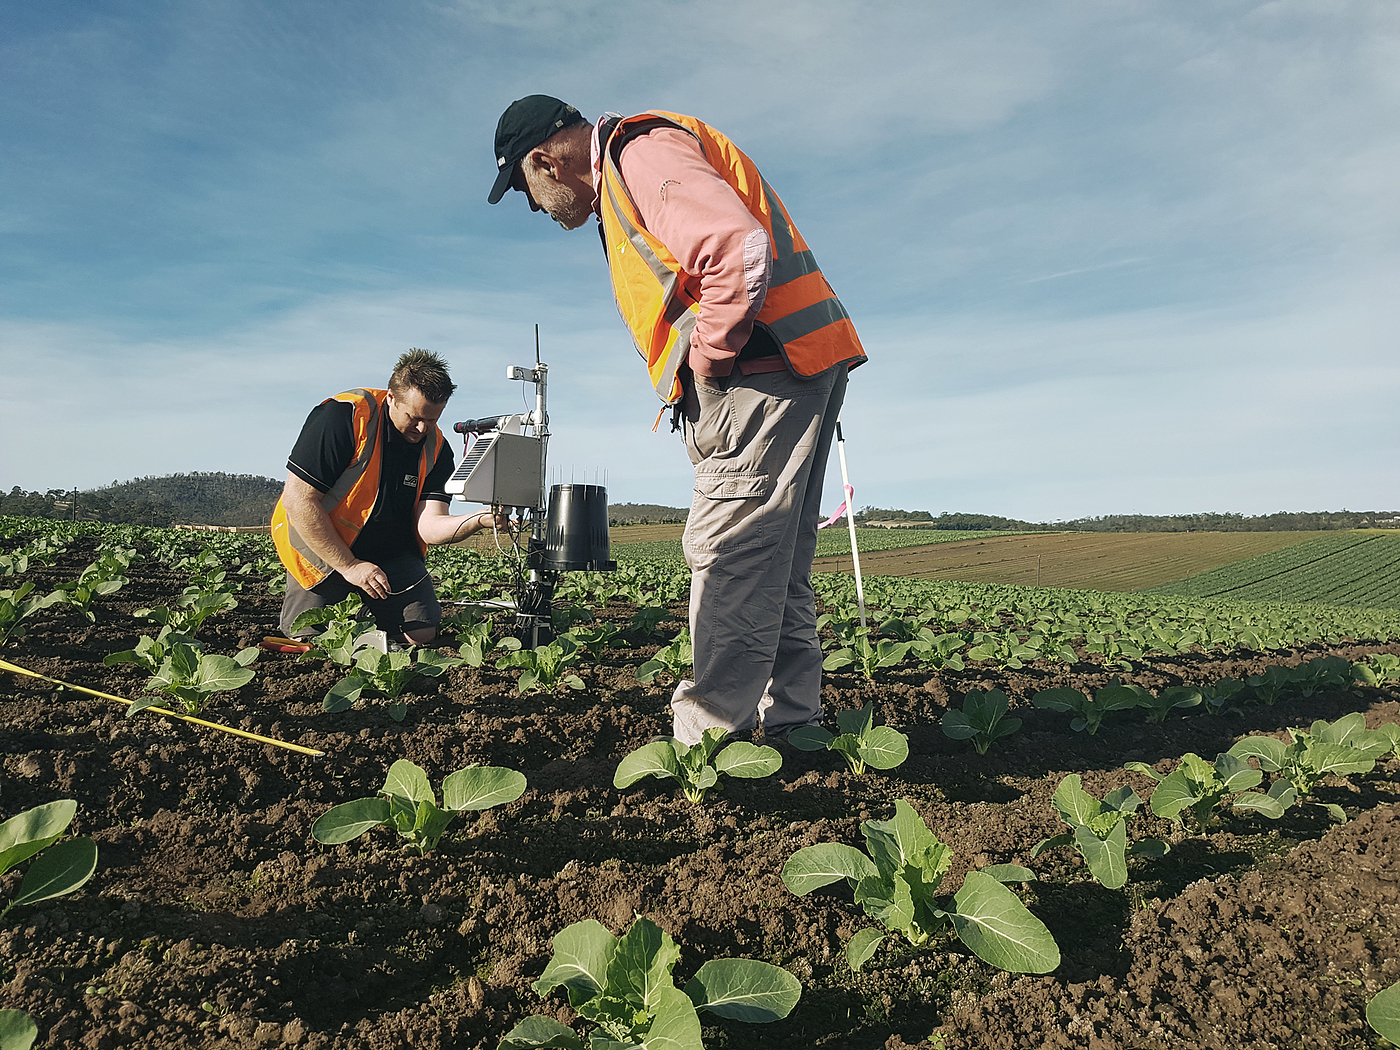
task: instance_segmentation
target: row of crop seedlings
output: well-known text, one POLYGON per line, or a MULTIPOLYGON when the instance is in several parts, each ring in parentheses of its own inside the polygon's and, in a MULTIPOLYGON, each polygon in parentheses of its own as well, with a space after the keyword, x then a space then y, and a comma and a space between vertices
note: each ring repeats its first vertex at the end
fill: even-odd
POLYGON ((1357 533, 1346 533, 1312 540, 1181 580, 1146 588, 1147 593, 1270 599, 1276 598, 1281 590, 1285 598, 1293 593, 1324 594, 1331 599, 1344 599, 1350 604, 1362 602, 1369 596, 1393 596, 1395 575, 1400 569, 1396 554, 1400 549, 1400 537, 1357 533))
MULTIPOLYGON (((801 848, 784 863, 781 880, 797 897, 845 879, 863 913, 880 924, 857 931, 846 944, 846 959, 853 971, 862 968, 889 935, 902 936, 915 948, 927 947, 940 932, 952 936, 990 966, 1016 973, 1049 973, 1058 967, 1061 953, 1051 933, 1007 886, 1036 880, 1034 871, 1014 863, 969 870, 956 893, 939 892, 954 856, 905 799, 898 799, 891 819, 863 821, 864 850, 837 841, 801 848)), ((588 1045, 702 1047, 699 1010, 754 1024, 782 1019, 802 995, 799 980, 780 967, 750 959, 708 960, 682 990, 671 979, 680 949, 665 930, 640 917, 620 939, 594 919, 569 925, 553 938, 554 955, 533 988, 542 998, 563 987, 575 1012, 594 1028, 588 1045)), ((1204 830, 1223 809, 1245 809, 1274 819, 1310 794, 1324 777, 1369 773, 1386 754, 1400 754, 1400 726, 1367 731, 1361 713, 1289 731, 1289 745, 1262 734, 1247 737, 1212 762, 1188 753, 1165 775, 1139 762, 1126 765, 1154 784, 1147 804, 1157 817, 1204 830), (1258 791, 1266 772, 1277 774, 1267 791, 1258 791)), ((516 801, 528 787, 523 773, 499 767, 468 767, 447 775, 438 793, 420 766, 398 759, 377 795, 334 805, 312 824, 312 837, 326 846, 341 845, 383 826, 423 853, 435 848, 457 815, 516 801)), ((1031 858, 1050 848, 1074 847, 1092 876, 1110 890, 1128 881, 1127 856, 1162 857, 1171 847, 1159 839, 1128 840, 1127 830, 1143 801, 1128 785, 1095 799, 1072 773, 1058 785, 1051 802, 1068 831, 1035 844, 1031 858)), ((15 897, 0 912, 64 895, 82 887, 95 871, 98 851, 90 839, 61 839, 77 808, 74 800, 59 800, 25 812, 0 825, 0 872, 32 859, 15 897)), ((699 804, 721 775, 755 778, 773 774, 783 763, 776 749, 739 740, 726 744, 726 731, 715 728, 693 747, 665 737, 626 755, 615 772, 614 787, 624 790, 647 776, 677 780, 689 800, 699 804)), ((816 726, 792 732, 789 740, 798 749, 837 751, 855 774, 898 767, 908 755, 908 739, 890 727, 874 725, 872 707, 840 713, 836 736, 816 726)), ((584 1047, 575 1030, 541 1014, 516 1024, 499 1047, 584 1047)), ((31 1019, 19 1011, 0 1012, 0 1050, 28 1050, 38 1032, 31 1019)), ((1367 1015, 1378 1032, 1392 1039, 1400 1035, 1393 1022, 1399 983, 1371 1000, 1367 1015)), ((981 705, 1001 716, 985 720, 981 751, 1006 728, 1004 696, 968 694, 964 710, 981 705)))
MULTIPOLYGON (((1050 933, 1006 886, 1036 877, 1021 865, 999 865, 969 873, 957 894, 937 893, 953 857, 905 800, 898 800, 891 820, 864 822, 865 852, 837 842, 800 849, 783 868, 784 883, 797 895, 846 878, 860 907, 884 927, 861 930, 847 944, 848 963, 859 970, 890 931, 921 947, 939 930, 948 930, 987 963, 1014 972, 1051 972, 1060 954, 1050 933)), ((596 1027, 593 1045, 664 1036, 680 1046, 700 1047, 697 1009, 752 1022, 785 1017, 800 997, 800 983, 780 968, 749 960, 711 960, 682 991, 670 982, 679 949, 661 929, 641 918, 619 939, 592 920, 570 926, 555 937, 555 957, 534 987, 543 996, 562 986, 579 1015, 596 1027)), ((491 645, 491 622, 468 614, 452 625, 458 632, 458 657, 444 657, 430 650, 386 654, 362 649, 354 600, 314 615, 324 620, 314 656, 352 668, 323 701, 327 710, 343 710, 366 692, 394 701, 413 674, 438 674, 456 664, 480 665, 499 648, 498 669, 520 668, 519 690, 583 685, 567 668, 585 653, 599 654, 622 633, 648 639, 666 610, 657 604, 679 600, 677 571, 636 569, 617 578, 579 576, 575 600, 623 598, 639 606, 630 628, 574 626, 551 645, 525 651, 511 638, 491 645)), ((1189 753, 1166 775, 1136 763, 1127 767, 1153 780, 1150 809, 1159 817, 1204 827, 1221 808, 1242 808, 1273 818, 1306 799, 1324 776, 1363 773, 1400 745, 1396 726, 1368 733, 1360 714, 1291 731, 1289 745, 1265 736, 1248 737, 1210 762, 1189 753), (1267 791, 1257 791, 1266 772, 1277 775, 1267 791)), ((140 662, 153 672, 149 687, 195 712, 209 695, 250 681, 253 649, 228 657, 204 653, 195 635, 208 616, 232 607, 236 583, 212 548, 188 555, 173 543, 151 554, 189 574, 191 582, 173 606, 137 611, 162 625, 160 633, 106 662, 140 662)), ((1400 681, 1400 660, 1379 653, 1360 665, 1326 657, 1292 669, 1277 667, 1251 679, 1152 692, 1114 681, 1091 697, 1074 690, 1046 690, 1031 698, 1036 706, 1072 713, 1071 728, 1093 734, 1109 711, 1143 708, 1154 721, 1179 708, 1225 709, 1248 698, 1269 704, 1292 688, 1307 696, 1318 689, 1400 681)), ((441 805, 424 772, 402 760, 393 764, 378 796, 334 806, 313 825, 313 837, 326 844, 343 843, 386 824, 422 851, 435 846, 456 814, 513 801, 526 789, 523 774, 493 767, 458 770, 442 783, 441 805)), ((1127 825, 1143 801, 1126 786, 1095 800, 1071 774, 1052 799, 1069 832, 1035 845, 1031 853, 1068 845, 1080 850, 1092 875, 1111 889, 1125 884, 1127 855, 1161 855, 1168 846, 1153 839, 1128 844, 1127 825)), ((6 868, 35 857, 10 908, 69 893, 86 882, 96 865, 96 848, 86 839, 58 844, 77 803, 61 800, 21 814, 0 826, 0 856, 6 868)), ((777 751, 710 732, 693 748, 668 738, 648 744, 622 759, 613 782, 621 790, 646 777, 674 778, 687 798, 698 803, 721 776, 769 776, 782 765, 777 751)), ((816 726, 790 734, 792 746, 842 754, 853 773, 898 767, 908 755, 907 738, 888 726, 875 726, 870 708, 840 713, 836 735, 816 726)), ((980 752, 1019 727, 1003 693, 971 691, 942 721, 947 736, 971 741, 980 752)), ((92 618, 91 597, 116 590, 114 566, 126 567, 138 555, 119 538, 74 582, 93 593, 72 603, 92 618)), ((522 1021, 502 1042, 502 1047, 583 1046, 572 1029, 539 1015, 522 1021)), ((938 609, 922 624, 901 616, 910 637, 878 640, 913 647, 932 620, 992 623, 1019 610, 988 604, 938 609)), ((642 681, 664 671, 679 677, 690 664, 685 631, 637 670, 642 681)), ((470 557, 458 560, 458 573, 484 584, 492 566, 470 557)), ((30 1020, 13 1011, 0 1017, 0 1034, 15 1026, 21 1042, 30 1020)), ((269 570, 265 550, 261 560, 244 559, 238 573, 269 570)), ((1391 988, 1371 1003, 1379 1018, 1396 992, 1391 988)), ((51 536, 31 556, 62 546, 51 536)), ((1100 602, 1086 611, 1120 617, 1100 602)))

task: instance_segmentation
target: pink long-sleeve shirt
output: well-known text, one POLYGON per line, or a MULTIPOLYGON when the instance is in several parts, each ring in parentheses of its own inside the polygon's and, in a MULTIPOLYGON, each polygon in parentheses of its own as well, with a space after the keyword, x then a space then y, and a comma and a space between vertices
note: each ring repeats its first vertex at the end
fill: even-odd
MULTIPOLYGON (((621 173, 647 231, 662 242, 686 272, 700 277, 700 309, 686 363, 696 375, 718 378, 730 375, 737 355, 749 339, 768 290, 772 263, 771 245, 766 231, 720 174, 707 162, 695 137, 680 129, 659 127, 624 144, 619 159, 621 173)), ((601 157, 595 128, 592 153, 594 190, 601 195, 601 157)))

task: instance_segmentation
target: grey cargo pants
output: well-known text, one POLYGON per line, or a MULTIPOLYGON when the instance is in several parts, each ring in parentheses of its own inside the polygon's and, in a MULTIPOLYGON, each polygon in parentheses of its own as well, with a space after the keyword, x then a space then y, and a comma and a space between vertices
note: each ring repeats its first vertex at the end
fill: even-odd
POLYGON ((682 545, 692 574, 690 612, 695 678, 678 684, 672 699, 674 737, 690 745, 698 742, 705 729, 716 726, 740 733, 761 722, 768 737, 781 737, 795 727, 820 721, 821 653, 810 573, 816 542, 825 466, 847 383, 845 365, 806 381, 785 371, 731 376, 721 392, 693 382, 685 395, 686 447, 696 472, 693 499, 682 545))

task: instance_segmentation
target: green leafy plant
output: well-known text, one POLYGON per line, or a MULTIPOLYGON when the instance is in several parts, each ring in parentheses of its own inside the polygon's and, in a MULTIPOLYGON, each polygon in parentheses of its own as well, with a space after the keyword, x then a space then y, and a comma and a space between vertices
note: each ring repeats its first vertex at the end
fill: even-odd
POLYGON ((579 676, 568 671, 568 667, 579 660, 579 650, 567 636, 562 636, 553 642, 531 649, 519 648, 506 654, 497 661, 496 669, 523 668, 517 683, 518 692, 522 694, 536 688, 551 689, 561 684, 573 690, 582 690, 585 684, 579 676))
MULTIPOLYGON (((1228 754, 1240 760, 1255 758, 1263 771, 1282 775, 1276 786, 1288 784, 1299 800, 1309 796, 1326 777, 1371 772, 1376 760, 1392 749, 1393 743, 1389 734, 1365 729, 1363 714, 1354 712, 1331 723, 1321 720, 1315 721, 1309 730, 1289 727, 1290 743, 1285 744, 1273 737, 1261 735, 1248 736, 1234 745, 1228 754)), ((1324 808, 1339 824, 1347 819, 1339 805, 1325 804, 1324 808)))
POLYGON ((322 631, 305 639, 306 643, 313 647, 308 657, 317 653, 339 666, 351 666, 359 650, 364 647, 364 636, 371 630, 359 616, 364 607, 359 594, 351 594, 341 602, 331 606, 308 610, 297 616, 292 625, 292 633, 294 637, 308 628, 323 627, 322 631))
POLYGON ((173 607, 159 606, 135 610, 135 616, 151 619, 169 629, 176 634, 193 637, 209 617, 217 613, 231 610, 239 604, 231 593, 224 591, 198 591, 184 596, 173 607))
POLYGON ((662 648, 650 659, 646 661, 637 668, 635 676, 639 682, 652 683, 657 675, 665 673, 677 682, 683 679, 692 669, 693 653, 691 636, 688 628, 683 628, 669 645, 662 648))
POLYGON ((554 953, 542 976, 531 986, 542 998, 562 986, 578 1016, 595 1026, 586 1042, 571 1028, 542 1014, 527 1017, 501 1039, 498 1050, 531 1050, 544 1047, 583 1050, 586 1045, 594 1050, 703 1050, 698 1010, 749 1023, 772 1022, 788 1016, 801 995, 800 981, 781 967, 750 959, 707 960, 683 991, 674 985, 672 974, 681 952, 672 938, 648 919, 639 917, 620 939, 592 918, 568 926, 553 938, 554 953))
POLYGON ((920 666, 933 670, 944 670, 963 671, 966 665, 960 652, 968 642, 960 633, 936 634, 930 629, 924 626, 910 644, 909 652, 920 666))
POLYGON ((486 655, 491 649, 491 638, 494 626, 490 619, 467 613, 467 617, 458 618, 452 625, 455 630, 459 655, 468 666, 481 667, 485 661, 486 655))
POLYGON ((387 711, 395 721, 403 721, 408 707, 399 700, 409 683, 416 677, 436 677, 464 662, 462 658, 445 657, 430 649, 384 653, 374 648, 364 648, 357 656, 355 666, 348 675, 329 690, 323 700, 323 712, 339 712, 348 709, 364 694, 381 697, 390 701, 387 711))
POLYGON ((1369 1026, 1389 1042, 1400 1045, 1400 982, 1380 992, 1367 1003, 1365 1016, 1369 1026))
MULTIPOLYGON (((1201 691, 1197 688, 1189 686, 1170 686, 1155 694, 1143 688, 1138 707, 1145 710, 1148 721, 1154 723, 1162 723, 1175 710, 1199 706, 1203 699, 1201 691)), ((1136 689, 1142 687, 1128 687, 1136 689)))
POLYGON ((1000 670, 1024 668, 1026 662, 1038 659, 1041 655, 1038 649, 1029 644, 1027 639, 1023 639, 1014 631, 995 632, 975 632, 973 639, 974 645, 966 652, 969 660, 994 662, 1000 670))
POLYGON ((866 679, 873 679, 877 670, 897 666, 903 662, 914 644, 909 641, 898 641, 887 639, 878 639, 872 644, 869 628, 858 628, 854 639, 850 645, 834 651, 825 657, 822 664, 824 671, 835 671, 854 665, 866 679))
MULTIPOLYGON (((150 693, 162 693, 178 702, 187 714, 197 715, 210 696, 218 692, 236 690, 251 681, 255 674, 250 665, 258 658, 259 650, 254 647, 245 648, 233 657, 203 653, 193 644, 177 641, 171 644, 160 666, 144 688, 150 693)), ((127 718, 160 702, 160 695, 142 695, 127 708, 127 718)))
POLYGON ((0 825, 0 877, 20 863, 37 856, 26 872, 19 888, 19 894, 0 909, 0 920, 14 907, 32 904, 74 892, 87 882, 96 870, 97 846, 90 838, 76 838, 59 841, 76 813, 77 803, 73 800, 58 800, 23 811, 0 825))
POLYGON ((1022 719, 1008 717, 1009 701, 1002 689, 993 689, 986 691, 970 690, 964 695, 963 710, 949 709, 940 721, 944 734, 953 740, 971 740, 979 755, 984 755, 993 742, 1021 729, 1022 719))
POLYGON ((1109 791, 1101 802, 1084 790, 1079 774, 1069 774, 1063 779, 1052 797, 1052 803, 1063 822, 1071 828, 1070 832, 1042 840, 1031 851, 1032 859, 1048 848, 1073 845, 1080 853, 1093 877, 1108 889, 1120 889, 1127 881, 1127 855, 1132 854, 1159 857, 1170 849, 1166 843, 1152 839, 1139 840, 1129 848, 1125 825, 1142 801, 1130 787, 1125 786, 1109 791))
POLYGON ((38 1034, 38 1029, 28 1012, 14 1009, 0 1009, 0 1050, 30 1050, 38 1034))
POLYGON ((456 813, 483 810, 514 801, 526 790, 526 777, 519 772, 501 767, 469 766, 448 775, 443 781, 441 806, 425 772, 414 763, 400 758, 391 765, 379 794, 334 806, 312 823, 312 836, 319 844, 334 845, 348 842, 381 825, 389 825, 422 854, 435 848, 456 813))
POLYGON ((655 633, 660 623, 670 617, 669 611, 664 608, 638 603, 640 607, 636 609, 629 624, 628 630, 634 637, 644 643, 655 633))
POLYGON ((109 666, 128 663, 136 663, 153 675, 159 672, 161 666, 170 654, 175 644, 184 643, 198 650, 203 648, 201 644, 192 638, 175 633, 168 626, 163 628, 155 638, 142 635, 134 649, 109 654, 104 657, 103 664, 109 666))
POLYGON ((1247 684, 1239 679, 1225 678, 1212 683, 1205 684, 1199 687, 1207 711, 1213 714, 1221 714, 1227 711, 1241 711, 1238 705, 1231 702, 1243 695, 1247 684))
POLYGON ((33 582, 25 582, 15 589, 0 591, 0 644, 13 640, 23 639, 26 632, 20 622, 39 611, 64 600, 64 593, 58 590, 39 597, 28 597, 34 590, 33 582))
POLYGON ((1247 685, 1256 699, 1263 704, 1271 706, 1288 691, 1292 683, 1292 673, 1290 669, 1281 665, 1268 666, 1262 674, 1248 676, 1246 680, 1247 685))
POLYGON ((96 621, 96 615, 92 608, 93 601, 98 597, 113 593, 130 581, 121 572, 126 566, 118 559, 109 555, 99 559, 85 568, 77 580, 58 585, 56 593, 63 595, 57 600, 74 608, 91 623, 96 621))
POLYGON ((903 763, 908 757, 908 741, 905 735, 887 726, 875 726, 873 722, 873 704, 868 704, 858 711, 850 710, 840 712, 837 717, 840 734, 835 736, 820 726, 803 726, 790 731, 786 741, 794 747, 806 751, 832 750, 842 754, 853 774, 864 774, 867 766, 883 770, 892 769, 903 763))
MULTIPOLYGON (((961 889, 949 899, 936 893, 952 863, 952 852, 938 840, 906 800, 895 800, 895 816, 889 821, 865 821, 862 826, 869 856, 846 844, 826 843, 799 849, 784 866, 781 879, 797 897, 845 878, 854 889, 855 902, 892 932, 902 934, 914 947, 924 947, 935 933, 947 927, 977 956, 994 967, 1012 972, 1047 973, 1059 966, 1060 952, 1051 933, 1002 882, 1033 880, 1033 873, 1014 864, 968 872, 961 889)), ((873 954, 884 936, 877 931, 860 931, 847 946, 847 959, 856 970, 873 954)))
POLYGON ((1354 664, 1350 668, 1352 679, 1355 683, 1373 687, 1377 687, 1393 682, 1400 682, 1400 656, 1384 653, 1376 653, 1370 655, 1365 661, 1354 664))
POLYGON ((764 777, 776 772, 782 765, 781 754, 772 747, 755 745, 745 741, 735 741, 724 746, 729 731, 719 727, 706 729, 697 745, 689 746, 671 737, 664 737, 642 746, 625 757, 616 769, 613 783, 616 788, 626 788, 646 777, 671 778, 679 781, 686 798, 693 803, 701 803, 708 789, 717 785, 719 774, 750 779, 764 777))
POLYGON ((1296 692, 1304 698, 1310 698, 1317 693, 1324 690, 1346 690, 1351 684, 1350 665, 1343 657, 1330 655, 1315 658, 1292 669, 1290 683, 1296 692))
POLYGON ((1279 818, 1295 799, 1293 789, 1283 781, 1273 785, 1267 795, 1249 790, 1261 784, 1262 774, 1240 758, 1228 753, 1218 754, 1213 764, 1192 753, 1186 753, 1172 773, 1163 776, 1142 762, 1127 762, 1125 768, 1145 775, 1158 782, 1149 803, 1154 815, 1184 825, 1183 813, 1190 812, 1199 826, 1204 827, 1211 821, 1215 809, 1227 800, 1230 807, 1251 810, 1271 819, 1279 818))
MULTIPOLYGON (((601 659, 605 650, 615 645, 626 645, 623 634, 614 624, 605 622, 592 627, 575 627, 566 634, 578 648, 584 651, 594 660, 601 659)), ((689 657, 685 659, 689 667, 689 657)), ((686 635, 688 640, 688 629, 686 635)))
POLYGON ((1060 712, 1068 712, 1074 714, 1069 727, 1076 732, 1086 732, 1094 736, 1102 723, 1104 717, 1111 712, 1136 708, 1142 700, 1142 693, 1138 687, 1124 686, 1115 678, 1098 691, 1092 700, 1082 691, 1068 687, 1063 687, 1040 691, 1033 695, 1032 703, 1034 707, 1060 712))

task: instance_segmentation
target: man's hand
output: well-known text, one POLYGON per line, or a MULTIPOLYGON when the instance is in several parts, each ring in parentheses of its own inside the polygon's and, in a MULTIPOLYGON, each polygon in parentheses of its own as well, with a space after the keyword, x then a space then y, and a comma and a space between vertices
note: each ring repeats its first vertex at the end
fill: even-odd
POLYGON ((348 582, 362 591, 371 598, 381 600, 390 596, 390 588, 387 574, 377 565, 369 561, 357 560, 347 567, 339 570, 341 576, 348 582))

